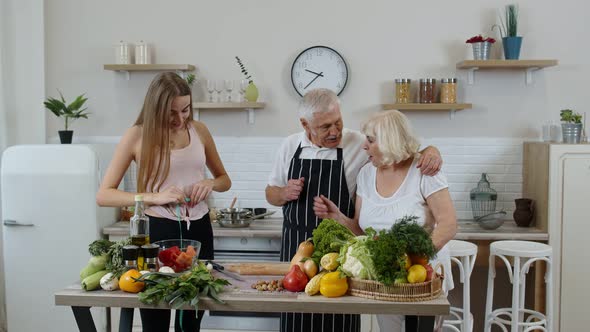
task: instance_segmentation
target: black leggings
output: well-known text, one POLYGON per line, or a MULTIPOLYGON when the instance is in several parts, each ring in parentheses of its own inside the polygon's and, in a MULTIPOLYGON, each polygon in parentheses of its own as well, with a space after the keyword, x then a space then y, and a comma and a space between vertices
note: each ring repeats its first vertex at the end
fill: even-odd
MULTIPOLYGON (((191 221, 189 231, 186 222, 181 221, 182 233, 182 238, 196 240, 201 242, 201 249, 199 255, 199 259, 214 259, 213 234, 208 212, 200 219, 191 221)), ((171 311, 166 309, 140 309, 140 313, 144 332, 169 332, 171 311)), ((150 237, 150 242, 154 242, 169 239, 176 239, 180 238, 180 234, 178 221, 164 218, 149 217, 150 237)), ((193 310, 177 310, 175 316, 175 332, 196 332, 200 331, 200 323, 205 311, 200 310, 196 312, 193 310), (180 322, 181 312, 182 314, 182 329, 180 322)))

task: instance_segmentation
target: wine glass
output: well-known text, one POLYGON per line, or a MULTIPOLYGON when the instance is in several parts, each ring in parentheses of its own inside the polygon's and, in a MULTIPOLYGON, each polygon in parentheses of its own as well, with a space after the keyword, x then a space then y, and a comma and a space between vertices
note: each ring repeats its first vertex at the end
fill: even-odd
POLYGON ((224 86, 224 82, 222 81, 216 81, 215 84, 215 90, 217 93, 217 102, 221 102, 222 100, 222 94, 224 86))
POLYGON ((227 92, 227 100, 228 102, 232 102, 231 98, 231 94, 234 87, 234 81, 232 80, 225 80, 225 88, 227 92))
POLYGON ((207 83, 207 90, 209 94, 209 102, 213 102, 213 93, 215 90, 215 81, 208 79, 206 83, 207 83))
POLYGON ((244 79, 240 81, 239 86, 240 97, 240 101, 244 101, 245 99, 245 91, 249 83, 249 81, 245 79, 244 79))

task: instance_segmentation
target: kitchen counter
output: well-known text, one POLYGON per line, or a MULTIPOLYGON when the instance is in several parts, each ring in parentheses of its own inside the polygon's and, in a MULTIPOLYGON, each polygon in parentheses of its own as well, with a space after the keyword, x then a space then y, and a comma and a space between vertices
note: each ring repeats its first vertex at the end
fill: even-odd
MULTIPOLYGON (((501 240, 515 240, 548 241, 548 233, 534 227, 518 227, 513 220, 507 220, 502 226, 495 230, 485 230, 478 226, 475 222, 468 220, 460 220, 458 223, 458 232, 454 239, 471 241, 488 240, 492 241, 501 240)), ((282 218, 267 218, 265 219, 252 221, 251 226, 244 228, 224 228, 213 222, 213 231, 214 237, 262 238, 281 238, 282 222, 282 218)), ((103 228, 103 235, 119 237, 127 236, 129 231, 129 222, 122 221, 103 228)))

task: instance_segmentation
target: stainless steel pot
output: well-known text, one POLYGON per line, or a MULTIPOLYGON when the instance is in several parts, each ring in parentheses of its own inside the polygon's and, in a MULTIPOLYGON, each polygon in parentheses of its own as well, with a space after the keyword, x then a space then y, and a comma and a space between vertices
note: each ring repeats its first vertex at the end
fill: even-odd
POLYGON ((267 216, 271 215, 276 211, 273 211, 257 215, 252 215, 252 211, 244 209, 236 208, 227 208, 218 210, 217 215, 217 221, 221 227, 226 227, 237 228, 244 227, 248 227, 253 220, 267 216))

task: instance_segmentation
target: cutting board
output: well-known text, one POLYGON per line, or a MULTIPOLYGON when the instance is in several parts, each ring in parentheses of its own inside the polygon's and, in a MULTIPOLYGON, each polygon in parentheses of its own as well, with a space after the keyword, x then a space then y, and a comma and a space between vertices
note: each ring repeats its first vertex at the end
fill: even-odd
POLYGON ((275 263, 271 262, 258 262, 254 263, 242 263, 224 264, 225 268, 229 271, 238 273, 242 275, 284 275, 289 272, 290 267, 290 263, 288 262, 275 263))

